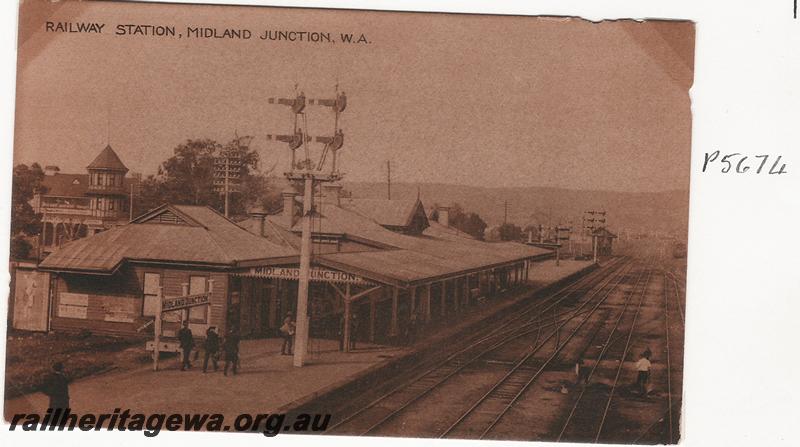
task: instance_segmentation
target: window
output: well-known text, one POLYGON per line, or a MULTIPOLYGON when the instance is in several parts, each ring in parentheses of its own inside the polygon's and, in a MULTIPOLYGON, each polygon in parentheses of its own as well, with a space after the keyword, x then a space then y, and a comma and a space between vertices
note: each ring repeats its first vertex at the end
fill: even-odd
MULTIPOLYGON (((191 323, 206 324, 208 317, 208 305, 202 305, 189 308, 189 320, 191 323)), ((189 287, 189 295, 203 293, 207 291, 207 276, 190 276, 189 287)))
POLYGON ((142 316, 155 316, 158 304, 158 297, 160 282, 160 274, 156 273, 144 273, 144 282, 143 289, 144 293, 143 300, 143 305, 142 316))

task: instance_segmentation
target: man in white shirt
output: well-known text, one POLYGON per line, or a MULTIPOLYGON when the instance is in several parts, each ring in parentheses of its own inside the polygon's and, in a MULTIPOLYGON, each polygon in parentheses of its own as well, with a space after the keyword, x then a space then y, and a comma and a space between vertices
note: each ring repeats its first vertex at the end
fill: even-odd
POLYGON ((636 364, 636 368, 638 373, 636 385, 641 396, 646 396, 647 392, 647 384, 649 379, 651 364, 650 360, 651 352, 648 347, 641 355, 636 364))

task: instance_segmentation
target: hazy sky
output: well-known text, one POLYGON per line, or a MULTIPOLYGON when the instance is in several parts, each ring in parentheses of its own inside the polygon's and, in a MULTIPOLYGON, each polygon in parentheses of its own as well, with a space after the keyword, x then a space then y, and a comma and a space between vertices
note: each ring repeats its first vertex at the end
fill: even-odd
MULTIPOLYGON (((552 18, 144 4, 24 2, 21 7, 15 148, 15 163, 56 164, 65 172, 81 172, 108 141, 132 171, 154 174, 159 163, 171 155, 173 147, 189 138, 231 139, 235 133, 251 135, 265 166, 277 163, 280 173, 288 167, 289 150, 285 144, 266 141, 265 134, 290 132, 292 124, 289 108, 267 104, 269 96, 291 96, 296 82, 309 98, 332 96, 336 81, 348 95, 348 106, 341 119, 346 137, 340 163, 348 181, 384 180, 386 159, 394 160, 394 180, 455 183, 479 186, 542 186, 639 191, 688 188, 691 120, 689 93, 693 74, 694 26, 685 22, 591 22, 552 18), (163 24, 185 34, 187 26, 252 30, 251 40, 168 38, 113 35, 117 24, 163 24), (329 32, 337 41, 340 32, 364 33, 370 44, 275 42, 257 38, 266 30, 329 32), (46 21, 106 23, 102 34, 44 32, 46 21)), ((311 135, 329 134, 333 126, 332 112, 324 107, 308 106, 311 135)))

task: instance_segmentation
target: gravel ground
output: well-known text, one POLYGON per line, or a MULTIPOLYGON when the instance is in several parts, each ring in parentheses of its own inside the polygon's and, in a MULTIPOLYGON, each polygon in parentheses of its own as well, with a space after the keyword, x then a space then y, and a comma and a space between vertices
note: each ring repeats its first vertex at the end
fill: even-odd
POLYGON ((127 369, 137 367, 151 360, 142 349, 144 341, 101 336, 55 333, 45 334, 14 331, 7 334, 6 351, 6 364, 5 399, 13 398, 36 391, 41 387, 44 377, 49 373, 52 363, 59 361, 64 364, 69 377, 73 380, 117 368, 127 369))

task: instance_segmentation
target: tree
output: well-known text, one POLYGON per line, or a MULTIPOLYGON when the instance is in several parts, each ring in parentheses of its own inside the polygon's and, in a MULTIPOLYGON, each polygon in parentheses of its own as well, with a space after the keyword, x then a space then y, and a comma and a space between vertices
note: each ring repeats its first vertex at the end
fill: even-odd
POLYGON ((245 214, 250 206, 259 205, 269 210, 275 208, 280 202, 280 195, 276 180, 270 176, 274 166, 261 172, 257 171, 259 159, 258 154, 248 146, 252 137, 243 136, 235 138, 223 146, 213 140, 207 139, 188 140, 175 148, 173 156, 163 162, 159 167, 157 175, 151 175, 141 181, 139 198, 135 203, 137 215, 164 203, 198 205, 210 206, 220 211, 224 210, 224 196, 214 188, 214 175, 215 159, 224 151, 241 151, 241 162, 240 179, 230 196, 229 209, 232 216, 245 214))
MULTIPOLYGON (((471 212, 465 212, 461 205, 457 203, 450 207, 449 216, 449 225, 480 240, 484 240, 484 233, 487 225, 477 213, 471 212)), ((430 217, 434 220, 438 220, 438 206, 434 204, 434 210, 430 217)))
POLYGON ((15 259, 23 259, 28 257, 33 247, 27 238, 40 234, 42 226, 42 215, 35 212, 29 202, 37 191, 44 192, 41 183, 45 175, 38 163, 33 163, 30 167, 24 164, 16 165, 13 170, 12 183, 11 237, 11 243, 10 247, 11 257, 15 259))
POLYGON ((24 164, 17 165, 13 170, 12 187, 12 201, 11 232, 13 236, 22 233, 29 235, 38 235, 41 230, 41 214, 36 214, 29 203, 34 196, 35 192, 42 189, 41 184, 45 174, 37 163, 33 163, 30 167, 24 164))
POLYGON ((504 223, 498 228, 499 232, 500 239, 503 241, 517 241, 521 239, 522 233, 522 229, 518 226, 514 224, 510 223, 504 223))
POLYGON ((18 235, 11 238, 10 249, 10 255, 12 259, 20 260, 23 259, 29 259, 33 250, 33 245, 21 235, 18 235))
POLYGON ((160 182, 158 189, 163 200, 168 203, 176 204, 209 205, 218 208, 220 200, 219 195, 213 190, 214 157, 221 148, 217 142, 207 139, 200 140, 188 140, 174 149, 174 155, 162 163, 158 170, 157 176, 160 182))

